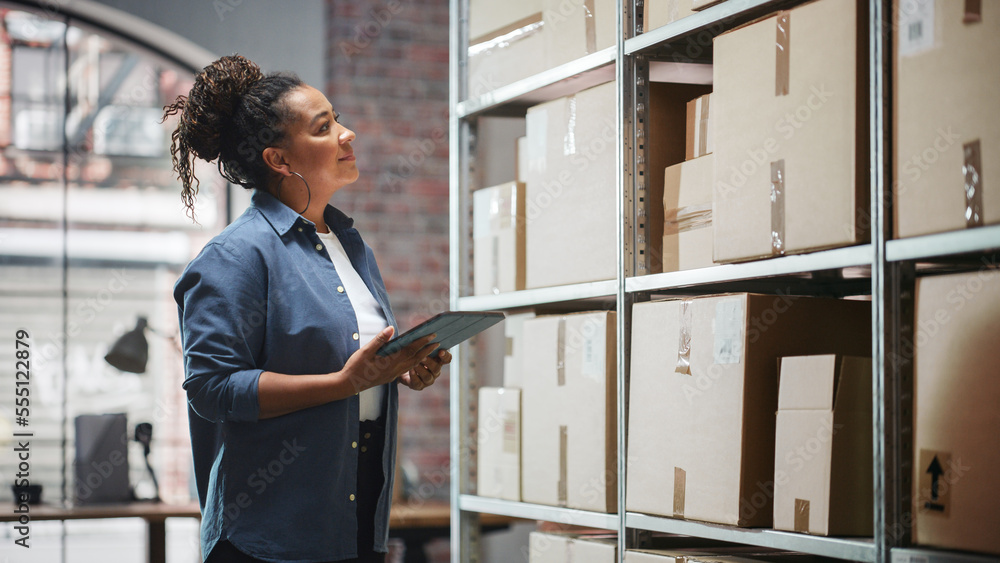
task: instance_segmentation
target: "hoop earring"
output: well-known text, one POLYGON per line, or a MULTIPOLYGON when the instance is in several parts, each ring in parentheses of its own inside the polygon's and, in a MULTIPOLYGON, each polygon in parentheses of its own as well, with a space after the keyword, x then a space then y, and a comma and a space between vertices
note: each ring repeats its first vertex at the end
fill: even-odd
MULTIPOLYGON (((298 177, 305 185, 307 189, 307 203, 304 209, 300 212, 298 212, 300 215, 308 209, 311 202, 311 190, 308 183, 305 179, 301 174, 297 172, 291 171, 290 173, 298 177)), ((285 176, 282 176, 281 181, 280 179, 276 197, 280 200, 280 194, 285 176)))

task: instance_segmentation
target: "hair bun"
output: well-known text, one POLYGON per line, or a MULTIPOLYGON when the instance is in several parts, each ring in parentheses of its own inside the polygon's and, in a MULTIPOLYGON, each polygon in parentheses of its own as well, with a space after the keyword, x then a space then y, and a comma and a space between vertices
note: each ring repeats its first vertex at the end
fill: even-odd
POLYGON ((198 157, 211 162, 220 155, 221 145, 220 135, 231 121, 242 96, 265 77, 259 66, 241 55, 235 54, 220 58, 204 68, 196 77, 183 112, 180 125, 184 128, 193 150, 198 157))

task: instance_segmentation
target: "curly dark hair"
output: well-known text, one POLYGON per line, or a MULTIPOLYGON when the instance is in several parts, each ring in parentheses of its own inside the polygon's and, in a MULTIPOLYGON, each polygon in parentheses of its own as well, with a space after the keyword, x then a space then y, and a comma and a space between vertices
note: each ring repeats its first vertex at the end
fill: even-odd
POLYGON ((171 104, 164 107, 164 120, 175 114, 180 114, 179 124, 172 134, 171 152, 174 168, 182 184, 182 200, 193 220, 199 181, 194 172, 194 157, 210 162, 217 160, 220 174, 231 182, 249 188, 266 188, 269 170, 262 157, 263 148, 278 146, 284 139, 290 113, 282 101, 285 94, 304 83, 295 75, 287 73, 263 74, 259 66, 242 56, 237 54, 220 58, 204 68, 195 78, 194 84, 187 96, 180 96, 171 104))

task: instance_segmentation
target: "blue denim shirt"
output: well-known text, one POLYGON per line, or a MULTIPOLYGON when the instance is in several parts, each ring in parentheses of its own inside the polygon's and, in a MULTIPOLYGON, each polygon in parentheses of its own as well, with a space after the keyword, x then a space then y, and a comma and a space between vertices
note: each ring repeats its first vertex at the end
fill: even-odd
MULTIPOLYGON (((311 562, 356 558, 357 522, 355 500, 359 422, 358 396, 268 419, 259 420, 258 377, 264 370, 291 375, 338 372, 361 343, 352 336, 359 331, 355 314, 347 294, 336 290, 342 283, 313 224, 265 192, 255 190, 250 207, 201 251, 188 265, 173 288, 178 303, 195 471, 203 517, 201 528, 202 553, 207 556, 218 540, 227 539, 240 550, 266 561, 311 562)), ((353 227, 353 221, 337 209, 327 205, 324 220, 337 235, 359 274, 378 301, 389 324, 396 325, 373 253, 353 227)), ((375 551, 386 551, 395 452, 398 393, 396 384, 388 384, 384 409, 387 430, 383 455, 384 486, 378 504, 375 531, 375 551)))

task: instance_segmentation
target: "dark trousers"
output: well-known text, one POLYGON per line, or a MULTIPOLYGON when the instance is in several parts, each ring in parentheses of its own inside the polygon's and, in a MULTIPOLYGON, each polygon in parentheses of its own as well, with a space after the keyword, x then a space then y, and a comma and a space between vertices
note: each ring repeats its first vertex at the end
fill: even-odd
MULTIPOLYGON (((358 444, 358 464, 356 506, 358 529, 357 539, 358 558, 338 561, 337 563, 384 563, 386 553, 374 552, 374 524, 379 495, 384 483, 382 464, 382 455, 384 444, 385 424, 384 417, 376 421, 363 421, 360 425, 358 444)), ((227 540, 221 540, 216 544, 205 563, 266 563, 238 550, 227 540)))

